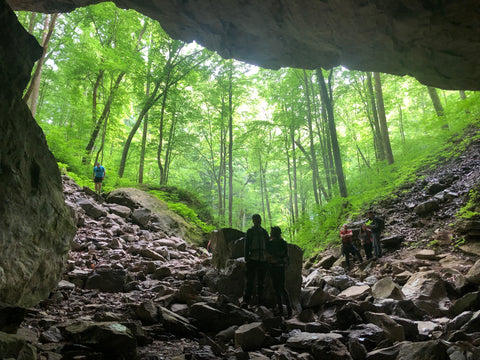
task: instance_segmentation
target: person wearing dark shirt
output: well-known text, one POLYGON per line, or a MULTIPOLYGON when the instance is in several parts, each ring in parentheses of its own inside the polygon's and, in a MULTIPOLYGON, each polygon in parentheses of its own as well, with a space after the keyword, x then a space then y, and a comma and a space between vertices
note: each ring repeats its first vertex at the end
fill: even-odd
POLYGON ((281 229, 277 226, 271 227, 270 240, 267 244, 267 261, 269 265, 269 271, 275 293, 276 301, 277 304, 276 313, 283 316, 283 304, 285 303, 287 310, 287 314, 289 318, 292 316, 292 310, 288 293, 285 287, 285 270, 289 263, 288 245, 281 235, 281 229))
POLYGON ((257 304, 262 305, 263 303, 263 295, 264 281, 266 273, 266 263, 265 261, 266 245, 269 240, 268 232, 261 226, 262 217, 258 214, 254 214, 252 217, 253 226, 246 231, 245 245, 246 279, 245 291, 243 298, 242 306, 250 305, 251 303, 255 281, 257 286, 256 290, 257 300, 257 304))
POLYGON ((347 270, 350 270, 350 261, 349 256, 350 254, 355 255, 357 256, 361 263, 363 260, 359 251, 353 243, 353 235, 352 230, 349 230, 347 224, 344 224, 342 230, 340 230, 340 236, 342 240, 342 252, 345 256, 346 260, 347 270))
POLYGON ((380 241, 381 233, 383 229, 384 225, 384 220, 373 213, 373 211, 369 211, 367 215, 368 215, 369 222, 368 227, 371 232, 373 244, 374 253, 377 258, 382 257, 382 250, 380 241))
POLYGON ((361 242, 362 245, 365 252, 366 258, 368 259, 372 258, 372 239, 370 230, 369 230, 365 224, 362 224, 361 227, 358 238, 361 242))

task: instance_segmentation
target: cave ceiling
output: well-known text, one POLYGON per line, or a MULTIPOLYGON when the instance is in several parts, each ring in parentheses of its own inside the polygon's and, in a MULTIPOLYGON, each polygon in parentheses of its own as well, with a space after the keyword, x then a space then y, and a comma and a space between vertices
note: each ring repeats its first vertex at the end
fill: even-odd
MULTIPOLYGON (((226 58, 233 58, 267 68, 292 67, 310 69, 322 67, 327 69, 340 64, 352 70, 371 71, 414 76, 423 84, 445 89, 480 90, 480 8, 478 0, 255 0, 116 0, 116 5, 122 8, 135 10, 157 20, 171 37, 188 42, 193 40, 226 58)), ((13 10, 26 10, 50 13, 71 11, 78 7, 101 2, 88 0, 6 0, 13 10)))

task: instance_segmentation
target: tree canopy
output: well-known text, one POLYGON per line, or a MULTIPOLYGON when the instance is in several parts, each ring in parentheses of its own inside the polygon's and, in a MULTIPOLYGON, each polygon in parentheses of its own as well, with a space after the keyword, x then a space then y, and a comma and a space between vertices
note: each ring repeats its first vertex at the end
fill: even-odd
POLYGON ((45 52, 32 75, 32 83, 26 91, 26 97, 38 122, 45 132, 49 146, 59 162, 80 184, 91 186, 91 165, 98 160, 106 167, 107 175, 104 187, 107 191, 119 186, 146 186, 157 190, 171 187, 188 190, 204 202, 213 216, 200 216, 213 227, 230 226, 244 230, 251 225, 251 214, 260 213, 266 226, 280 225, 289 241, 297 243, 309 252, 323 247, 336 236, 339 224, 358 215, 401 184, 407 183, 427 160, 454 150, 445 144, 479 118, 479 95, 474 92, 445 91, 423 86, 413 78, 354 71, 342 68, 308 70, 287 68, 273 71, 222 58, 194 43, 188 44, 169 38, 158 23, 131 10, 121 10, 111 3, 104 3, 65 14, 48 15, 23 12, 17 13, 21 22, 44 46, 45 52))

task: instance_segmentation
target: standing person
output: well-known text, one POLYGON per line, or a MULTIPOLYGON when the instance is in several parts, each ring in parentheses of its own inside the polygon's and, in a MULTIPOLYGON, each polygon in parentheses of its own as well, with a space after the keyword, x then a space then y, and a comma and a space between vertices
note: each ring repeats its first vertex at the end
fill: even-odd
POLYGON ((246 286, 242 305, 246 306, 250 304, 256 277, 257 292, 256 290, 257 299, 257 303, 262 306, 263 302, 263 289, 266 270, 265 253, 266 249, 266 245, 269 240, 269 236, 267 231, 261 227, 261 216, 255 213, 252 217, 253 226, 246 231, 245 246, 246 278, 246 286))
POLYGON ((105 167, 101 166, 99 162, 97 162, 96 165, 93 170, 93 180, 95 184, 95 192, 100 193, 102 188, 102 181, 104 180, 105 176, 105 167))
POLYGON ((373 243, 374 253, 377 258, 380 258, 382 255, 382 250, 380 241, 381 233, 384 227, 384 220, 376 215, 375 215, 373 211, 369 211, 367 214, 369 221, 368 227, 371 232, 373 243))
POLYGON ((363 260, 359 251, 353 243, 353 235, 352 230, 349 230, 347 224, 344 224, 342 230, 340 230, 340 236, 342 240, 342 253, 345 255, 347 267, 347 270, 350 270, 350 261, 349 256, 350 254, 355 255, 357 256, 361 263, 363 260))
POLYGON ((361 242, 362 245, 365 252, 366 258, 368 259, 372 258, 372 239, 370 230, 369 230, 365 224, 362 224, 360 230, 359 235, 358 237, 361 242))
POLYGON ((269 271, 272 282, 274 288, 277 305, 276 313, 283 316, 283 300, 284 300, 287 310, 288 319, 293 315, 288 293, 285 287, 285 270, 289 263, 288 245, 281 235, 281 229, 277 226, 271 227, 270 240, 267 244, 267 261, 269 265, 269 271))

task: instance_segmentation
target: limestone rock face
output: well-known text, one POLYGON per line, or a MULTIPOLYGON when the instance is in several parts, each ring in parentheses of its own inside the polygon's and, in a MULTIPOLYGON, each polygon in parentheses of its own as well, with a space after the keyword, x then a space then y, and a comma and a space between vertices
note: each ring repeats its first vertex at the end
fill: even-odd
POLYGON ((55 159, 49 150, 43 133, 32 117, 29 109, 22 100, 22 92, 27 83, 34 61, 41 55, 41 48, 17 21, 16 17, 4 2, 0 2, 0 24, 10 32, 2 31, 0 38, 0 83, 2 87, 0 98, 0 263, 0 301, 8 304, 28 307, 47 297, 56 286, 62 273, 68 249, 76 231, 69 211, 64 200, 60 175, 55 159))
MULTIPOLYGON (((320 67, 329 68, 340 64, 352 70, 373 71, 415 76, 422 83, 441 88, 479 90, 480 86, 480 67, 478 63, 480 39, 480 23, 477 0, 429 2, 418 0, 385 1, 381 0, 361 1, 350 0, 338 1, 333 0, 315 1, 298 0, 232 1, 181 1, 171 0, 155 1, 115 0, 118 7, 134 9, 159 21, 163 29, 174 38, 189 42, 193 40, 227 58, 233 58, 269 68, 290 67, 314 69, 320 67)), ((46 12, 63 12, 72 10, 77 7, 100 2, 99 0, 6 0, 13 9, 46 12)))

